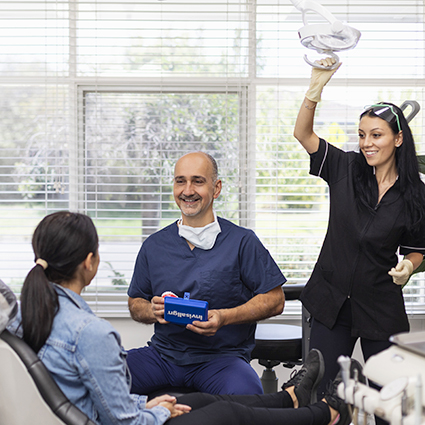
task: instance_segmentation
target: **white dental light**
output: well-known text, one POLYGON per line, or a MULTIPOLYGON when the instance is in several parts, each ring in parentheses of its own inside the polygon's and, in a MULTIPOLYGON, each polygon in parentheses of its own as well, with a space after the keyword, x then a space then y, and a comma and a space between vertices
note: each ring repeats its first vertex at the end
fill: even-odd
POLYGON ((326 67, 310 61, 305 54, 304 58, 307 63, 314 67, 325 69, 334 69, 340 64, 339 57, 333 52, 352 49, 356 46, 361 35, 360 31, 343 23, 335 18, 329 11, 320 4, 312 0, 291 0, 294 6, 302 12, 304 26, 298 30, 300 41, 305 47, 330 56, 334 58, 337 62, 331 67, 326 67), (307 11, 315 12, 324 18, 329 23, 315 24, 308 24, 307 11))

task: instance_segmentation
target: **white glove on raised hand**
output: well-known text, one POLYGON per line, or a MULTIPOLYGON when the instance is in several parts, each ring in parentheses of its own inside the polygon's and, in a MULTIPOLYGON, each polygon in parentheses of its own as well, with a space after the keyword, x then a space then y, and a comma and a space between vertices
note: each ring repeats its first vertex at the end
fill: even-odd
POLYGON ((410 276, 413 272, 414 271, 414 267, 411 261, 407 259, 404 259, 398 263, 395 268, 393 268, 387 273, 392 276, 393 280, 394 283, 398 285, 404 285, 408 280, 410 276))
MULTIPOLYGON (((321 94, 325 85, 328 83, 332 76, 339 68, 341 64, 336 68, 330 70, 318 68, 313 67, 312 72, 309 89, 306 93, 306 98, 313 102, 319 102, 321 99, 321 94)), ((334 58, 329 57, 316 62, 322 65, 331 67, 335 62, 334 58)))

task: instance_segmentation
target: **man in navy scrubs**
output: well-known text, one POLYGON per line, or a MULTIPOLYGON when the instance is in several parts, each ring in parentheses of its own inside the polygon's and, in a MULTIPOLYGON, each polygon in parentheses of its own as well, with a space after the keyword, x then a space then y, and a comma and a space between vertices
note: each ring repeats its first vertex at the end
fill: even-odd
POLYGON ((132 393, 147 394, 167 386, 192 387, 199 391, 214 394, 256 394, 263 393, 259 377, 249 363, 253 347, 256 322, 281 313, 284 306, 284 295, 281 287, 286 281, 279 268, 253 231, 236 225, 216 215, 213 209, 213 202, 219 196, 222 186, 215 159, 202 151, 183 155, 175 165, 173 191, 175 201, 182 213, 181 219, 148 237, 141 248, 136 261, 133 277, 128 291, 130 312, 133 319, 146 324, 155 324, 155 331, 148 346, 128 351, 127 361, 132 375, 132 393), (194 321, 186 326, 167 322, 164 318, 164 299, 162 295, 168 291, 182 298, 186 292, 190 293, 190 298, 209 302, 208 321, 194 321))

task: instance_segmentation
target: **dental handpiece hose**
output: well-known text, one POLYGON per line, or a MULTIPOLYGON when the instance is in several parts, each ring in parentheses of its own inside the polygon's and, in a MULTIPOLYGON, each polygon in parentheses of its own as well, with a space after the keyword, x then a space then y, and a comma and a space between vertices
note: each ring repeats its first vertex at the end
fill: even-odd
MULTIPOLYGON (((353 405, 355 406, 355 398, 356 392, 358 388, 358 371, 356 368, 354 371, 354 378, 353 397, 353 405)), ((352 415, 352 421, 353 425, 358 425, 358 421, 359 411, 358 407, 355 407, 354 407, 352 415)))
MULTIPOLYGON (((351 360, 349 357, 340 355, 338 358, 338 362, 341 368, 341 372, 342 380, 344 384, 344 398, 346 402, 346 390, 349 384, 350 376, 350 370, 351 360)), ((351 407, 349 405, 349 409, 351 416, 352 414, 351 407)))
MULTIPOLYGON (((350 376, 350 370, 351 360, 349 357, 340 355, 337 361, 340 365, 341 369, 341 373, 342 379, 344 386, 344 398, 347 403, 346 390, 349 384, 350 376)), ((352 417, 352 409, 350 405, 348 405, 348 409, 351 417, 352 417)))
POLYGON ((415 396, 415 425, 421 425, 422 421, 422 393, 423 389, 422 384, 422 379, 420 374, 418 374, 417 377, 416 381, 415 396))
POLYGON ((338 359, 338 362, 341 368, 341 372, 342 380, 344 384, 344 388, 346 389, 347 388, 349 384, 350 374, 350 367, 351 361, 349 357, 340 355, 338 359))

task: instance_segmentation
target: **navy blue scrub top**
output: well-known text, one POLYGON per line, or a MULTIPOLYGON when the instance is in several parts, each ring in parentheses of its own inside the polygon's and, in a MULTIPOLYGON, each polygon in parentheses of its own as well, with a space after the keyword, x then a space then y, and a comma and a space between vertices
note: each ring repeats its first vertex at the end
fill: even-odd
MULTIPOLYGON (((138 255, 132 280, 127 294, 133 298, 143 298, 150 301, 153 296, 161 296, 164 291, 171 291, 181 298, 188 291, 192 299, 208 301, 209 309, 232 308, 243 304, 256 295, 267 292, 285 283, 286 279, 273 259, 253 231, 236 225, 218 216, 221 229, 214 246, 211 250, 203 250, 198 248, 190 249, 186 240, 178 235, 178 227, 176 222, 150 236, 143 244, 138 255)), ((250 362, 250 354, 255 344, 254 337, 256 324, 229 325, 221 328, 214 336, 209 337, 200 335, 185 329, 185 326, 171 323, 164 325, 155 323, 155 332, 150 343, 157 349, 164 358, 178 365, 200 363, 226 355, 241 357, 250 362)))

